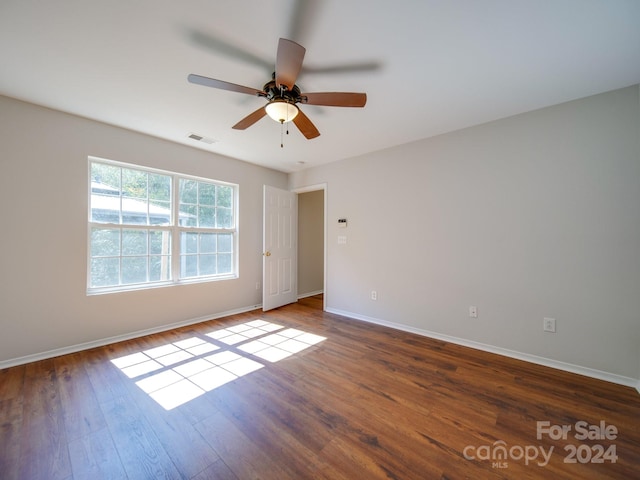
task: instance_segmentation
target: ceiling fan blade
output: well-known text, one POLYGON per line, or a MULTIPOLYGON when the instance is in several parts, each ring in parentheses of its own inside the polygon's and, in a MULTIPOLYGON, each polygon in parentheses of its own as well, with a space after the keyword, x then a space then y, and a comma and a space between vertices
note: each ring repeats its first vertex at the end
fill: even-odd
POLYGON ((292 40, 302 44, 311 36, 313 25, 318 17, 322 7, 321 3, 314 0, 295 0, 292 6, 287 37, 292 40))
POLYGON ((365 93, 333 92, 317 92, 315 93, 304 93, 300 95, 303 98, 302 103, 313 105, 347 107, 364 107, 368 98, 365 93))
POLYGON ((312 74, 316 75, 320 74, 353 73, 377 71, 381 68, 380 62, 372 61, 364 61, 366 62, 344 64, 325 66, 316 66, 304 65, 301 72, 303 74, 312 74))
POLYGON ((288 90, 292 90, 296 80, 300 72, 306 49, 295 42, 280 37, 278 46, 275 69, 275 80, 278 87, 282 85, 286 86, 288 90))
POLYGON ((263 96, 267 95, 263 91, 252 88, 239 85, 228 82, 210 78, 194 74, 189 74, 187 80, 191 83, 219 89, 237 92, 252 95, 263 96))
POLYGON ((321 134, 318 130, 308 117, 298 108, 298 113, 293 120, 294 123, 303 135, 308 139, 312 139, 317 137, 321 134))
POLYGON ((232 127, 234 129, 243 130, 251 126, 255 123, 261 119, 266 115, 266 111, 264 107, 262 107, 255 111, 244 118, 232 127))
POLYGON ((235 60, 239 60, 249 64, 263 68, 269 75, 273 72, 273 63, 262 58, 248 50, 233 44, 223 39, 212 34, 203 32, 198 30, 189 30, 186 32, 191 42, 200 47, 210 51, 224 55, 235 60))

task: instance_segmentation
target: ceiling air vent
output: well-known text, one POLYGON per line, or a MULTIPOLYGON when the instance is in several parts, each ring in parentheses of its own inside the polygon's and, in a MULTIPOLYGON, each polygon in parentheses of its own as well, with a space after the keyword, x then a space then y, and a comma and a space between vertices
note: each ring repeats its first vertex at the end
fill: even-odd
POLYGON ((193 133, 192 133, 188 135, 188 138, 201 142, 208 144, 211 144, 216 143, 216 140, 212 138, 206 137, 193 133))

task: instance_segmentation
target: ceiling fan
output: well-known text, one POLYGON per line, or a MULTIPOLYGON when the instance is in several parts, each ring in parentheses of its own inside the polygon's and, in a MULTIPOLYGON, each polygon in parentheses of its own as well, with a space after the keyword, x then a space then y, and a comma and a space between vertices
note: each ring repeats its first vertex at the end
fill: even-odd
POLYGON ((188 81, 195 84, 262 97, 268 101, 267 106, 262 107, 245 117, 231 128, 243 131, 267 115, 276 121, 282 124, 292 121, 307 139, 316 138, 321 134, 311 121, 300 109, 298 104, 304 104, 320 106, 355 107, 364 107, 367 99, 365 93, 331 92, 302 93, 300 89, 295 83, 301 70, 304 57, 306 51, 304 47, 288 39, 280 38, 276 58, 275 71, 272 76, 272 80, 266 83, 261 90, 194 74, 188 75, 188 81))

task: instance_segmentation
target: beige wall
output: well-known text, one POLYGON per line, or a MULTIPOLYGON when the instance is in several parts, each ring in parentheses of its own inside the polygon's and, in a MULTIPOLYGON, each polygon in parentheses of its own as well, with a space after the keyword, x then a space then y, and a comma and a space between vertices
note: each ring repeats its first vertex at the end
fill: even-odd
POLYGON ((255 288, 262 278, 262 195, 263 183, 286 189, 287 175, 238 161, 0 96, 0 208, 3 225, 0 241, 0 366, 21 357, 160 327, 178 322, 208 318, 219 313, 245 309, 261 304, 261 292, 255 288), (86 296, 87 248, 87 159, 89 155, 235 183, 239 184, 239 278, 235 280, 195 284, 103 295, 86 296))
POLYGON ((315 191, 298 194, 298 296, 304 296, 308 294, 322 292, 324 285, 324 190, 315 191))
POLYGON ((492 349, 583 368, 633 385, 640 376, 640 215, 639 88, 634 86, 342 161, 290 175, 290 188, 328 183, 328 218, 348 217, 349 221, 347 245, 337 245, 336 237, 342 234, 331 221, 328 226, 326 300, 328 310, 432 335, 440 335, 492 349), (546 333, 541 329, 544 316, 557 318, 557 334, 546 333), (478 319, 469 318, 468 306, 478 306, 478 319), (370 300, 371 289, 378 291, 378 301, 370 300))

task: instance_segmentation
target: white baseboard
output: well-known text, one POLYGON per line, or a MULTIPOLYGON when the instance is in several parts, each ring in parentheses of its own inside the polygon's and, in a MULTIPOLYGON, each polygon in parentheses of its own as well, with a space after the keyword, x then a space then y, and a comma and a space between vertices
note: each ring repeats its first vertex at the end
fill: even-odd
POLYGON ((327 312, 391 328, 472 348, 545 366, 602 380, 617 384, 636 388, 640 394, 640 380, 611 373, 533 355, 465 339, 392 322, 332 308, 326 308, 327 312))
POLYGON ((297 298, 300 299, 309 297, 325 293, 322 291, 324 290, 317 290, 317 291, 305 293, 303 294, 299 294, 297 298))
POLYGON ((106 345, 166 331, 181 327, 187 326, 236 314, 252 311, 262 307, 261 304, 227 311, 156 327, 88 342, 16 358, 3 361, 0 361, 0 369, 9 368, 15 366, 68 354, 106 345))

